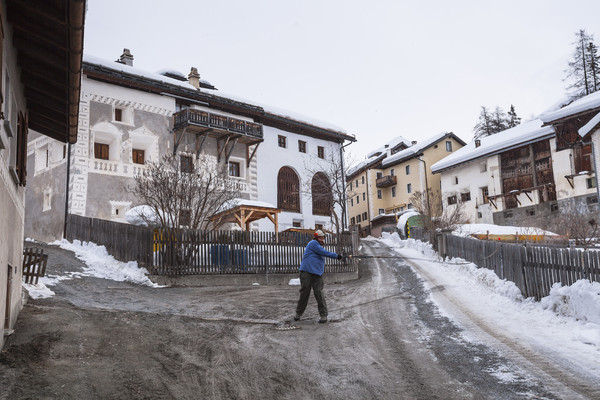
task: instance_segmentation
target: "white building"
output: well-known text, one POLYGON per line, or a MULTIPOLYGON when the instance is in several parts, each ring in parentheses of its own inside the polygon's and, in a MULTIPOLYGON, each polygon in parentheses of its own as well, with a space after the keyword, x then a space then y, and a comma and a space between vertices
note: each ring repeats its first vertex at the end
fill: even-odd
POLYGON ((74 143, 77 137, 77 112, 80 84, 81 53, 83 45, 83 32, 85 1, 54 1, 51 6, 40 0, 23 1, 1 0, 0 5, 0 46, 1 62, 0 77, 1 109, 3 122, 0 126, 0 233, 3 237, 0 241, 0 320, 2 331, 0 338, 0 349, 3 345, 5 338, 12 330, 22 307, 23 251, 26 186, 28 182, 27 163, 27 147, 28 127, 41 132, 40 141, 45 140, 74 143))
MULTIPOLYGON (((69 182, 68 213, 123 222, 125 213, 140 201, 125 189, 134 185, 134 176, 144 169, 144 162, 159 160, 163 155, 176 152, 181 158, 192 162, 202 155, 229 166, 230 178, 236 181, 240 198, 268 203, 284 211, 279 216, 279 230, 291 227, 312 228, 330 228, 331 217, 313 201, 309 188, 316 166, 327 161, 331 155, 339 157, 342 144, 356 140, 338 128, 287 112, 256 105, 216 90, 214 86, 202 79, 194 67, 187 76, 169 69, 155 74, 133 67, 133 56, 126 48, 117 63, 84 55, 79 118, 80 127, 77 144, 63 154, 72 154, 68 170, 69 182)), ((56 144, 37 138, 30 142, 30 163, 35 172, 32 191, 27 200, 31 210, 26 221, 27 235, 48 241, 62 235, 65 197, 59 194, 66 185, 67 167, 56 144)), ((253 223, 251 228, 257 230, 273 230, 273 224, 265 219, 253 223)))

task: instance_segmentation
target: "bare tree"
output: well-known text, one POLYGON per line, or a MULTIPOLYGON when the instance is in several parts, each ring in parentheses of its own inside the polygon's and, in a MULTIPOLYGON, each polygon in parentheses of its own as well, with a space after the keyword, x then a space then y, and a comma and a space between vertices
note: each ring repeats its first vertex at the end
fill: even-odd
MULTIPOLYGON (((145 171, 135 178, 135 186, 131 192, 138 197, 142 203, 151 207, 160 226, 165 229, 184 227, 195 229, 207 229, 210 224, 210 218, 220 211, 222 206, 236 197, 237 191, 235 182, 229 178, 226 166, 220 165, 210 156, 202 155, 194 162, 191 156, 183 155, 166 155, 160 161, 147 163, 145 171)), ((148 222, 148 216, 140 215, 148 222)))
POLYGON ((574 241, 575 245, 586 246, 592 245, 600 240, 600 222, 596 213, 593 213, 588 210, 586 205, 578 205, 572 204, 570 205, 561 205, 560 211, 545 218, 533 218, 529 221, 529 224, 557 234, 566 235, 570 239, 574 241))
POLYGON ((417 191, 411 196, 410 201, 415 211, 425 216, 424 221, 426 232, 433 233, 438 230, 453 229, 459 224, 468 223, 464 213, 464 204, 459 195, 449 196, 454 197, 452 201, 454 204, 444 205, 441 193, 428 188, 427 190, 417 191))
POLYGON ((345 163, 340 157, 340 153, 333 151, 329 151, 327 157, 323 159, 312 159, 310 165, 305 165, 306 176, 310 177, 303 185, 302 191, 312 199, 313 214, 330 216, 337 233, 339 235, 342 229, 342 218, 347 215, 347 206, 346 202, 347 186, 345 179, 345 173, 349 168, 342 168, 342 163, 349 165, 348 159, 345 163))

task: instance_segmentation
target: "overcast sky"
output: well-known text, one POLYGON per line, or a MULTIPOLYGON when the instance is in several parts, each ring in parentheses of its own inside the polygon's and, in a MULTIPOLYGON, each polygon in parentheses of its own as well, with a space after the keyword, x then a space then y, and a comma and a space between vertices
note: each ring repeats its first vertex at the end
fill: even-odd
POLYGON ((595 42, 600 45, 600 0, 432 0, 428 1, 288 0, 88 0, 84 50, 87 54, 115 61, 126 47, 134 54, 134 66, 149 71, 171 68, 187 74, 192 66, 197 67, 202 77, 224 92, 264 104, 302 114, 338 126, 359 140, 348 149, 360 161, 366 153, 398 135, 419 141, 444 131, 452 131, 468 143, 482 107, 501 107, 506 111, 513 105, 524 120, 541 113, 565 96, 565 69, 573 54, 575 34, 580 28, 595 36, 595 42))

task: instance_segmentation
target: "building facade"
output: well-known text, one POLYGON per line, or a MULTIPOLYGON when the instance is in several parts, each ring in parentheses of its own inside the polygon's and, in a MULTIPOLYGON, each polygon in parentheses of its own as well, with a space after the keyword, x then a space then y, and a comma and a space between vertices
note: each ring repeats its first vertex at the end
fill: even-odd
POLYGON ((412 209, 414 205, 412 203, 414 194, 422 193, 425 197, 428 189, 431 195, 427 200, 434 201, 435 193, 440 191, 440 179, 431 172, 431 165, 462 147, 466 144, 452 132, 443 132, 419 143, 403 140, 390 143, 384 151, 379 150, 369 154, 370 158, 350 171, 347 178, 349 195, 348 206, 351 226, 357 226, 363 236, 370 234, 379 234, 387 228, 393 228, 385 216, 394 216, 400 212, 412 209), (371 232, 374 220, 377 228, 376 232, 371 232))
MULTIPOLYGON (((132 54, 126 48, 117 63, 88 56, 84 57, 79 116, 80 129, 77 144, 67 150, 38 136, 29 143, 29 162, 35 174, 30 195, 26 198, 31 211, 26 220, 26 233, 41 240, 50 240, 60 236, 63 231, 65 213, 60 211, 67 204, 69 213, 121 222, 125 222, 125 212, 141 203, 131 192, 135 177, 145 169, 145 163, 158 161, 166 154, 177 154, 183 164, 197 162, 201 157, 227 167, 230 180, 234 181, 240 198, 268 203, 282 210, 279 216, 279 230, 292 227, 309 228, 331 228, 330 211, 315 206, 310 188, 310 183, 321 162, 326 163, 331 155, 336 156, 344 142, 356 140, 338 128, 313 124, 309 121, 278 113, 219 92, 208 82, 201 79, 195 68, 186 76, 175 71, 151 73, 134 68, 132 54), (60 191, 69 179, 68 201, 60 191)), ((273 230, 273 224, 267 220, 260 220, 251 224, 254 230, 273 230)))
POLYGON ((0 349, 4 343, 5 336, 11 333, 22 305, 23 249, 26 187, 29 181, 27 166, 27 142, 29 127, 40 132, 40 140, 50 140, 65 143, 74 142, 77 136, 77 110, 80 87, 79 83, 83 37, 85 1, 56 1, 50 8, 44 1, 31 1, 27 2, 4 0, 0 2, 0 47, 1 61, 0 78, 1 108, 3 122, 0 126, 0 232, 2 236, 0 243, 0 317, 3 333, 0 337, 0 349))

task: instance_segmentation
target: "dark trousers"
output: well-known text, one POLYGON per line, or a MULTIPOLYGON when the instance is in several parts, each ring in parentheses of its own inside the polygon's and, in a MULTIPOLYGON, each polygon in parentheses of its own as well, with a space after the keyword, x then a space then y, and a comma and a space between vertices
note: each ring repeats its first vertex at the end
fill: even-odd
POLYGON ((324 282, 322 276, 309 273, 305 271, 300 271, 300 297, 297 305, 296 314, 298 315, 302 315, 306 308, 309 298, 311 290, 312 289, 318 305, 318 309, 320 317, 327 317, 328 313, 326 302, 323 293, 324 282))

